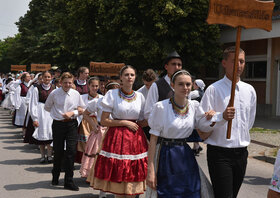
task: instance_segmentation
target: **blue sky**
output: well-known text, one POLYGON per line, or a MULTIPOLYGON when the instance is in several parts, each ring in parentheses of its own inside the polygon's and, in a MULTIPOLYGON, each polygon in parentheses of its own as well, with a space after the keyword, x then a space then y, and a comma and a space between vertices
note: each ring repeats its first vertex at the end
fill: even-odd
POLYGON ((3 39, 8 37, 9 36, 11 37, 18 33, 17 27, 15 24, 21 16, 24 16, 28 9, 28 5, 31 0, 0 0, 0 39, 3 40, 3 39))

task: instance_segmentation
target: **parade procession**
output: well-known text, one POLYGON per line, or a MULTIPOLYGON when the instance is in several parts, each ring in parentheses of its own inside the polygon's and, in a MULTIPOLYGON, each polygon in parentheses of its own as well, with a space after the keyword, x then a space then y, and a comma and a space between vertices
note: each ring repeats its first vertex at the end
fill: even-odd
POLYGON ((0 138, 2 175, 6 172, 8 179, 0 182, 3 187, 0 197, 14 197, 16 192, 22 197, 77 197, 156 198, 240 198, 255 197, 280 198, 280 124, 280 38, 272 37, 266 40, 262 37, 246 40, 249 34, 260 31, 259 35, 273 35, 280 30, 280 1, 237 0, 153 1, 149 3, 122 1, 110 2, 84 1, 30 0, 28 12, 16 22, 20 33, 10 44, 17 50, 4 51, 7 40, 0 41, 0 138), (258 139, 254 131, 261 130, 262 136, 269 130, 273 140, 267 142, 258 139), (53 24, 44 36, 38 36, 44 27, 53 24), (216 35, 221 33, 224 40, 231 38, 229 42, 221 43, 216 35), (28 30, 32 25, 42 27, 37 32, 28 30), (37 16, 51 19, 43 24, 37 16), (13 54, 14 58, 4 59, 4 54, 13 54), (31 159, 16 161, 28 154, 31 159), (267 163, 269 151, 273 163, 267 163), (26 49, 21 51, 21 43, 26 43, 26 49), (34 182, 26 185, 25 177, 34 182), (7 142, 11 134, 15 142, 7 142), (16 143, 18 150, 11 147, 12 143, 16 143), (35 177, 26 171, 37 172, 35 177), (136 13, 143 19, 133 18, 136 13), (185 24, 193 24, 189 30, 185 24), (120 17, 112 16, 121 12, 120 17), (23 184, 13 184, 22 180, 23 184), (28 152, 23 155, 17 151, 28 152), (37 44, 33 39, 37 35, 37 44), (264 146, 273 148, 264 150, 264 146))

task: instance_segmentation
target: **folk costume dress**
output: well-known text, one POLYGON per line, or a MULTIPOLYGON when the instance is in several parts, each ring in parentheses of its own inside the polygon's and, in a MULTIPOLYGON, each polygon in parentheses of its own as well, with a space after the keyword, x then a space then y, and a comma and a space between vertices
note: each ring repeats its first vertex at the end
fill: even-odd
MULTIPOLYGON (((98 151, 100 150, 100 145, 101 147, 102 140, 107 129, 107 127, 104 127, 100 125, 102 111, 101 102, 103 97, 102 95, 99 99, 95 99, 89 102, 87 107, 87 111, 91 112, 90 117, 96 117, 98 123, 97 126, 97 131, 93 131, 91 132, 85 147, 85 151, 83 155, 82 160, 80 171, 81 176, 84 177, 88 177, 89 174, 94 163, 94 160, 98 151)), ((93 178, 89 178, 88 182, 90 182, 91 181, 89 180, 93 178)))
POLYGON ((22 127, 24 124, 24 122, 26 114, 27 109, 26 100, 26 96, 29 88, 28 87, 28 83, 24 82, 23 82, 18 86, 17 87, 15 93, 15 108, 16 110, 15 121, 14 125, 22 127))
MULTIPOLYGON (((81 163, 81 159, 85 151, 86 143, 91 133, 90 126, 89 128, 89 123, 81 116, 79 116, 78 119, 81 119, 81 122, 79 126, 78 133, 79 134, 78 138, 77 151, 78 159, 76 157, 76 162, 81 163)), ((88 94, 85 94, 81 96, 86 106, 88 106, 88 103, 93 100, 97 100, 102 97, 104 96, 97 94, 97 96, 93 97, 88 94)), ((92 114, 92 119, 94 119, 96 123, 96 115, 97 114, 92 114)))
MULTIPOLYGON (((148 146, 146 138, 141 127, 139 127, 137 131, 133 131, 126 127, 110 127, 107 132, 103 141, 102 148, 97 158, 94 170, 94 177, 91 183, 94 189, 121 195, 130 195, 143 194, 145 190, 145 181, 147 174, 147 154, 148 146)), ((107 92, 102 101, 103 112, 110 112, 113 119, 137 121, 138 120, 143 120, 143 111, 145 102, 145 98, 140 92, 134 91, 128 95, 124 94, 120 89, 114 89, 107 92)))
POLYGON ((30 114, 33 121, 38 121, 40 127, 36 127, 34 132, 32 136, 35 140, 34 143, 40 145, 44 145, 49 144, 51 143, 53 138, 52 135, 52 126, 53 120, 51 117, 49 112, 44 109, 45 103, 49 95, 54 89, 51 85, 52 84, 46 85, 42 84, 35 87, 34 87, 31 98, 30 105, 30 114))
POLYGON ((34 89, 34 87, 38 86, 38 84, 35 84, 31 85, 27 93, 26 100, 26 105, 28 106, 26 115, 24 123, 25 127, 25 130, 24 143, 34 144, 35 143, 35 139, 32 136, 35 130, 34 126, 33 125, 33 121, 31 117, 30 112, 31 102, 30 104, 32 94, 34 89))
POLYGON ((14 95, 14 91, 11 90, 10 86, 12 85, 13 81, 12 81, 8 84, 3 86, 3 93, 5 93, 5 98, 3 102, 1 104, 2 107, 8 109, 12 110, 13 109, 13 105, 14 103, 12 101, 12 97, 13 99, 12 95, 14 95))
POLYGON ((197 101, 188 100, 188 104, 184 107, 179 107, 174 101, 173 96, 172 98, 157 102, 154 106, 148 120, 149 125, 151 128, 149 133, 158 137, 158 142, 156 152, 155 167, 155 171, 157 179, 157 190, 156 192, 148 188, 146 193, 146 197, 153 197, 164 198, 168 197, 185 198, 200 198, 200 178, 198 165, 194 156, 193 152, 187 143, 187 137, 189 137, 195 127, 195 115, 196 109, 199 104, 197 101))

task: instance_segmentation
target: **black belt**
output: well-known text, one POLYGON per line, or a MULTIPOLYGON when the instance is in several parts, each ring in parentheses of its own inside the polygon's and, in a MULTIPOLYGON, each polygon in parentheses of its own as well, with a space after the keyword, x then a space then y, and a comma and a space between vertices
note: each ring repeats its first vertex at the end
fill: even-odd
POLYGON ((158 139, 157 143, 161 143, 160 144, 168 146, 181 145, 181 146, 189 144, 187 142, 187 138, 179 139, 171 139, 160 137, 158 137, 158 139))
POLYGON ((61 120, 55 120, 53 121, 60 122, 65 122, 63 123, 68 122, 72 122, 76 120, 77 119, 65 119, 61 120))
POLYGON ((219 151, 234 152, 243 152, 247 150, 247 147, 245 147, 231 148, 216 146, 208 144, 207 147, 209 149, 211 149, 219 151))

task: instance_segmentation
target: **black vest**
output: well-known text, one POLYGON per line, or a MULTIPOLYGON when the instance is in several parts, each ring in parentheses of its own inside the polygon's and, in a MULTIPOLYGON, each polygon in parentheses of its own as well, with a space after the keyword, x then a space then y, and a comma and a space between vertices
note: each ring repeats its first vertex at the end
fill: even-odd
POLYGON ((155 82, 157 86, 158 90, 159 97, 158 101, 161 101, 172 97, 174 93, 174 92, 164 78, 161 78, 155 82))

